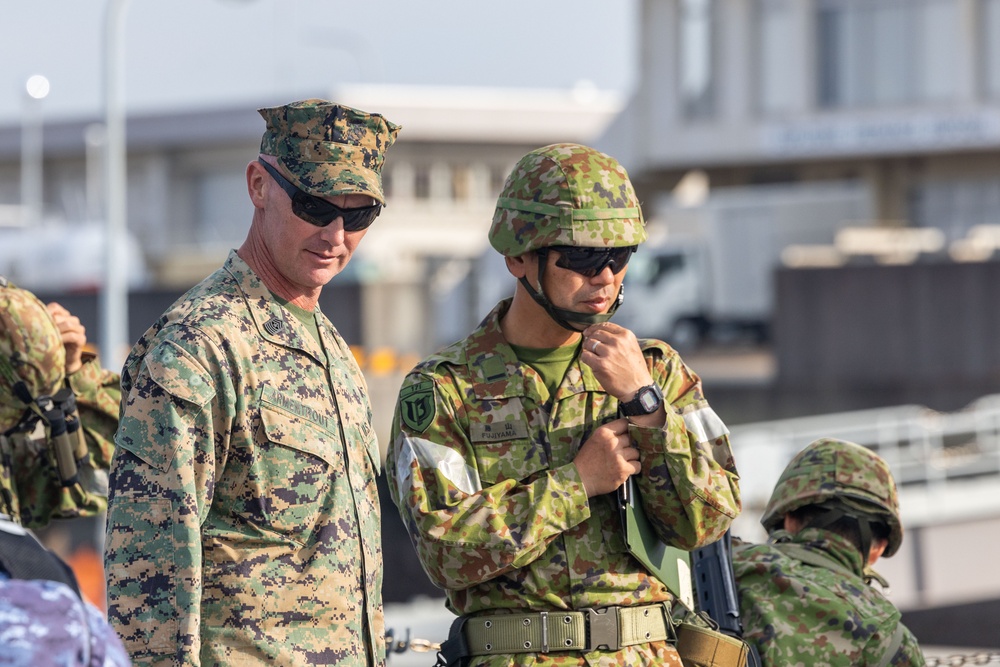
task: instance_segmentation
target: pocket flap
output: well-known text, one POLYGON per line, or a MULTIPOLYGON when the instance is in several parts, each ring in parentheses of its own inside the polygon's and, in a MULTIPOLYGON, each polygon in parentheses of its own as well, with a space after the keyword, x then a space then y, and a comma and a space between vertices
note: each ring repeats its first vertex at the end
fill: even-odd
POLYGON ((307 420, 263 403, 260 409, 262 427, 269 441, 309 454, 321 459, 329 465, 334 466, 343 465, 335 449, 340 447, 339 439, 321 430, 307 420))
POLYGON ((174 342, 168 340, 160 343, 146 355, 144 362, 151 379, 171 395, 198 406, 203 406, 215 396, 215 389, 210 376, 199 361, 174 342))

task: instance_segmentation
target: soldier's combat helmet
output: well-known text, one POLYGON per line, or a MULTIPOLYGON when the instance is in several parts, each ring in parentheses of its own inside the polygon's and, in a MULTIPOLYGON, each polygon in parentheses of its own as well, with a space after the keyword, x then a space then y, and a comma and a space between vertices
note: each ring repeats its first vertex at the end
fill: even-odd
POLYGON ((65 350, 53 319, 40 300, 31 293, 0 278, 0 434, 9 431, 19 423, 35 397, 54 393, 63 385, 65 368, 65 350))
POLYGON ((645 225, 638 200, 626 171, 617 160, 592 148, 577 144, 561 143, 539 148, 522 157, 506 180, 497 203, 489 236, 490 244, 504 256, 516 257, 532 251, 538 252, 539 275, 537 288, 524 278, 520 279, 528 293, 562 326, 575 331, 590 324, 608 320, 622 302, 622 292, 607 314, 591 315, 555 308, 544 294, 543 281, 548 249, 553 246, 573 246, 593 248, 634 248, 646 239, 645 225))
POLYGON ((780 527, 785 514, 806 506, 816 506, 825 511, 819 522, 826 525, 844 516, 856 519, 861 533, 863 553, 867 553, 871 540, 870 524, 874 522, 884 522, 889 528, 888 544, 883 556, 888 557, 896 553, 902 541, 903 531, 900 519, 897 489, 887 462, 869 449, 850 442, 834 439, 819 439, 812 443, 794 457, 783 472, 764 511, 761 523, 769 533, 780 527))

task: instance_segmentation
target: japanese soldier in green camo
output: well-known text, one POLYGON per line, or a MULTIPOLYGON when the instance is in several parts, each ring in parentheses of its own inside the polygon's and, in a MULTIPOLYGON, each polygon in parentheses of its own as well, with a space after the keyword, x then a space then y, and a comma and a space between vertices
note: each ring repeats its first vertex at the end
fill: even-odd
POLYGON ((720 538, 741 509, 738 482, 726 428, 705 399, 700 380, 664 341, 642 340, 610 320, 618 304, 629 257, 647 237, 641 209, 625 169, 615 158, 579 144, 554 144, 527 153, 509 175, 497 203, 489 238, 515 280, 513 298, 502 301, 468 337, 422 361, 405 379, 399 395, 387 465, 392 495, 430 579, 446 591, 449 608, 459 616, 470 665, 497 667, 516 664, 587 665, 682 665, 672 641, 671 609, 675 595, 628 551, 622 535, 614 492, 632 475, 658 539, 687 550, 720 538), (622 632, 601 633, 605 619, 622 632))

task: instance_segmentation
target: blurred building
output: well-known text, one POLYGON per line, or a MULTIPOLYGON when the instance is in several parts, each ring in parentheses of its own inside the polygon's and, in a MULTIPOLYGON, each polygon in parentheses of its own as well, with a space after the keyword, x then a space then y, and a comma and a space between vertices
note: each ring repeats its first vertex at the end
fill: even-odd
POLYGON ((646 194, 672 190, 691 169, 704 170, 711 187, 776 183, 863 182, 871 194, 876 218, 886 224, 939 227, 954 241, 974 225, 1000 222, 1000 3, 996 0, 643 0, 640 12, 640 71, 637 92, 599 144, 624 160, 646 194))
POLYGON ((812 260, 823 269, 777 270, 774 344, 778 372, 755 386, 705 382, 716 409, 730 425, 747 504, 736 531, 760 539, 756 521, 778 474, 791 455, 818 437, 838 436, 874 447, 888 459, 900 484, 903 519, 907 534, 901 553, 884 564, 905 620, 924 643, 1000 648, 995 629, 1000 621, 1000 580, 983 557, 996 552, 1000 510, 996 395, 965 403, 1000 387, 1000 366, 991 360, 1000 329, 995 244, 989 240, 1000 220, 1000 0, 641 0, 639 83, 627 106, 596 144, 626 163, 651 218, 676 238, 694 214, 727 204, 738 248, 718 270, 727 272, 768 245, 749 235, 760 221, 760 238, 772 232, 782 212, 761 206, 767 192, 795 200, 800 227, 818 226, 829 205, 795 196, 830 187, 862 188, 872 218, 812 260), (940 413, 922 406, 933 403, 955 413, 940 413), (791 419, 771 421, 782 408, 791 419))

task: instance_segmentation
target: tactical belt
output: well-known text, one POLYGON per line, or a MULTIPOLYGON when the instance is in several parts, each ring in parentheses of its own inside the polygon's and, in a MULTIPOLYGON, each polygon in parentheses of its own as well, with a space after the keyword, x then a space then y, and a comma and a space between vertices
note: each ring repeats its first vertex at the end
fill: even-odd
POLYGON ((598 650, 616 651, 627 646, 655 641, 676 640, 670 613, 670 602, 633 606, 614 606, 597 609, 590 608, 578 611, 561 611, 479 615, 458 619, 463 625, 467 654, 471 656, 524 653, 546 653, 556 651, 578 651, 587 652, 598 650))

